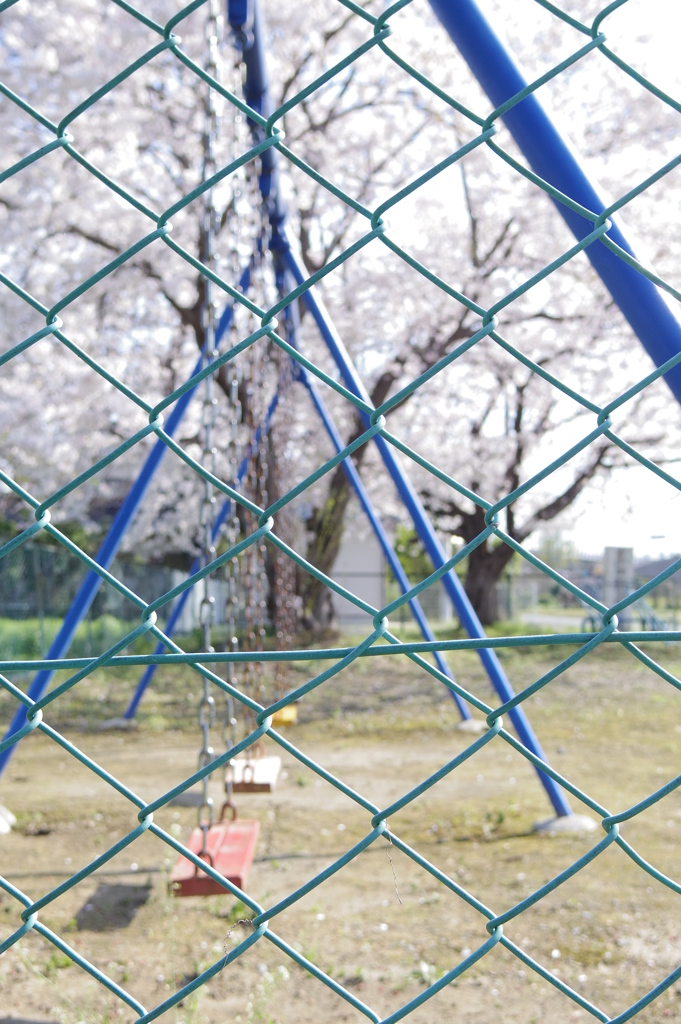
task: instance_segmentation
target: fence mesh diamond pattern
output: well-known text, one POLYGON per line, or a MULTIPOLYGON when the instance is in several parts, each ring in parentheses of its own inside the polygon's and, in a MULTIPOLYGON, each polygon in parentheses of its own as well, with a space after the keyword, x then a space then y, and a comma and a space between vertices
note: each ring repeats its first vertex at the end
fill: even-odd
MULTIPOLYGON (((0 549, 9 566, 14 550, 44 534, 137 610, 141 621, 98 657, 3 661, 0 681, 10 717, 25 708, 25 718, 0 744, 3 755, 28 742, 38 730, 68 758, 93 774, 128 806, 129 828, 94 858, 49 891, 40 891, 38 878, 30 895, 1 875, 4 896, 0 952, 19 946, 36 933, 104 988, 117 1008, 140 1024, 186 1004, 191 994, 236 968, 249 949, 271 945, 320 986, 327 986, 338 1008, 386 1024, 405 1018, 468 972, 483 969, 498 945, 543 985, 552 986, 564 998, 567 1013, 579 1011, 600 1021, 652 1020, 647 1009, 681 977, 681 965, 660 976, 657 985, 614 1017, 563 978, 554 965, 529 954, 516 925, 531 909, 616 846, 653 884, 666 887, 671 901, 681 894, 681 884, 648 861, 626 838, 627 823, 666 798, 681 784, 681 775, 651 789, 646 797, 615 811, 545 763, 507 728, 503 719, 584 659, 616 644, 671 688, 681 689, 681 682, 650 654, 652 647, 681 639, 676 633, 618 630, 618 617, 679 568, 681 560, 609 608, 542 561, 515 538, 507 518, 517 501, 561 472, 579 454, 607 439, 610 448, 637 462, 675 492, 681 484, 615 431, 614 415, 632 408, 681 358, 674 354, 603 406, 569 376, 552 373, 550 360, 533 360, 503 335, 517 303, 534 287, 548 288, 589 246, 606 246, 625 266, 679 301, 679 292, 610 237, 611 218, 671 173, 681 157, 665 162, 642 180, 630 181, 604 212, 589 210, 527 167, 504 133, 504 120, 524 99, 588 61, 608 63, 626 81, 678 114, 680 104, 607 46, 608 18, 624 0, 595 12, 587 24, 543 0, 536 0, 544 15, 550 15, 574 45, 566 55, 520 92, 490 111, 482 98, 473 110, 410 64, 390 42, 401 19, 412 17, 409 0, 374 13, 374 6, 341 1, 345 26, 351 25, 354 46, 275 110, 258 113, 205 69, 212 66, 199 46, 192 50, 196 20, 208 18, 208 0, 194 0, 163 23, 129 2, 101 3, 97 17, 109 19, 115 11, 116 59, 134 57, 108 81, 104 63, 83 75, 92 91, 69 110, 67 93, 54 89, 41 103, 27 79, 27 93, 0 83, 6 123, 17 122, 17 161, 1 170, 2 201, 10 219, 16 190, 35 190, 36 218, 42 208, 39 176, 78 174, 78 181, 93 180, 119 210, 133 211, 141 226, 136 239, 77 282, 59 271, 57 254, 40 280, 26 272, 13 277, 11 258, 0 273, 0 286, 19 312, 17 322, 37 315, 45 321, 27 336, 8 338, 0 365, 17 368, 31 355, 73 361, 81 373, 81 390, 98 377, 117 393, 119 444, 53 490, 32 492, 13 474, 11 454, 0 474, 3 488, 33 521, 0 549), (381 443, 414 472, 432 475, 457 500, 467 500, 481 511, 483 525, 475 538, 412 590, 378 609, 347 590, 309 563, 289 534, 277 530, 291 504, 360 448, 381 443), (553 877, 504 908, 485 903, 484 885, 469 888, 393 829, 392 819, 490 745, 503 746, 539 769, 602 825, 602 837, 553 877), (275 903, 239 890, 162 824, 162 810, 261 738, 341 793, 364 815, 365 833, 322 869, 275 903), (159 858, 181 854, 240 899, 249 920, 237 943, 154 1005, 141 1005, 132 985, 90 958, 81 942, 44 924, 45 910, 67 892, 93 877, 123 851, 155 836, 159 858), (362 854, 373 846, 402 855, 443 892, 479 914, 479 941, 475 947, 452 955, 437 977, 429 975, 416 995, 393 994, 393 1010, 383 1016, 366 1004, 356 983, 336 977, 307 950, 278 932, 279 915, 337 874, 361 871, 362 854), (403 657, 485 719, 486 726, 466 747, 387 806, 379 806, 281 732, 274 720, 278 712, 323 687, 331 692, 364 659, 389 666, 403 657), (248 350, 279 350, 338 403, 364 416, 364 431, 265 507, 246 496, 234 473, 214 471, 190 453, 191 441, 175 439, 167 423, 184 397, 208 376, 238 364, 248 350), (494 502, 464 485, 413 448, 398 418, 390 421, 411 394, 426 388, 475 347, 495 346, 592 418, 589 427, 494 502), (195 477, 196 494, 208 483, 212 493, 236 503, 242 531, 190 577, 150 604, 60 529, 59 506, 139 446, 157 441, 195 477), (408 232, 399 243, 390 231, 390 213, 482 146, 526 185, 590 222, 590 229, 534 273, 516 277, 487 306, 460 291, 460 282, 448 280, 414 256, 408 232), (248 711, 252 731, 160 797, 134 791, 49 722, 54 709, 77 686, 82 695, 103 667, 177 666, 220 698, 248 711), (437 291, 479 318, 479 327, 462 342, 456 342, 426 371, 404 384, 378 407, 345 384, 325 358, 301 344, 286 329, 298 298, 311 301, 315 285, 342 279, 344 264, 366 247, 395 257, 432 295, 437 291), (426 94, 458 119, 449 155, 370 207, 300 155, 295 132, 288 138, 280 126, 287 115, 353 68, 380 54, 404 78, 399 92, 407 121, 415 96, 426 94), (157 614, 196 582, 264 543, 273 559, 279 552, 370 616, 371 625, 359 642, 343 648, 185 652, 160 627, 157 614), (238 284, 239 265, 227 267, 184 243, 205 195, 274 152, 283 180, 287 167, 345 207, 365 225, 338 255, 297 283, 288 277, 286 291, 268 304, 238 284), (81 299, 165 246, 169 257, 210 280, 222 304, 236 311, 216 355, 183 384, 174 383, 157 401, 145 401, 143 382, 135 368, 135 331, 124 358, 94 358, 78 326, 81 299), (587 607, 599 627, 592 633, 407 641, 391 632, 390 617, 490 540, 507 545, 587 607), (182 131, 201 133, 186 102, 194 95, 199 113, 208 86, 224 106, 223 116, 241 117, 240 147, 170 206, 156 206, 154 185, 140 172, 118 181, 121 139, 114 134, 135 131, 124 119, 110 116, 121 92, 141 81, 137 103, 150 109, 163 92, 164 111, 173 106, 173 90, 158 88, 143 75, 156 62, 177 70, 176 120, 182 131), (470 691, 429 659, 464 650, 555 649, 555 665, 507 700, 491 703, 470 691), (245 662, 306 665, 306 680, 270 703, 257 688, 241 688, 234 667, 245 662), (27 696, 22 680, 28 672, 59 672, 56 685, 37 699, 27 696), (161 642, 163 654, 147 654, 148 647, 130 649, 140 638, 161 642), (80 146, 80 126, 87 126, 88 146, 80 146)), ((18 0, 0 4, 6 23, 5 49, 21 36, 16 25, 36 16, 36 4, 18 0)), ((435 402, 429 413, 452 438, 458 437, 455 400, 435 402)), ((63 4, 63 16, 77 33, 78 5, 63 4)), ((52 243, 35 220, 36 254, 52 243)), ((57 432, 53 451, 45 447, 44 460, 58 462, 63 456, 57 432)), ((418 11, 426 47, 432 15, 418 11)), ((362 109, 361 129, 370 135, 372 108, 362 109)), ((400 295, 386 296, 386 324, 400 295)), ((19 71, 31 54, 15 54, 19 71)), ((89 231, 97 235, 97 209, 89 231)), ((314 818, 316 802, 312 795, 308 812, 314 818)))

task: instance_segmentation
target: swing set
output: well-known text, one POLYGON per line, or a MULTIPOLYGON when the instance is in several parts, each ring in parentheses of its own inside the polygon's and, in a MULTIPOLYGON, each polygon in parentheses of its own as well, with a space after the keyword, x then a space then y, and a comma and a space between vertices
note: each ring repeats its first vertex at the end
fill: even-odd
MULTIPOLYGON (((242 293, 266 284, 270 275, 284 305, 282 312, 288 345, 299 352, 298 300, 312 318, 348 392, 368 406, 368 394, 319 295, 308 283, 286 223, 275 148, 262 149, 257 176, 253 160, 234 188, 248 186, 243 205, 258 213, 252 239, 252 254, 245 267, 236 261, 231 271, 242 293)), ((252 503, 267 506, 267 436, 286 408, 286 392, 293 381, 305 388, 337 454, 346 448, 305 362, 291 359, 278 349, 274 365, 253 345, 249 363, 241 375, 235 363, 226 363, 230 427, 227 453, 232 472, 226 483, 252 503), (240 461, 237 441, 239 433, 249 435, 240 461), (263 398, 274 377, 277 382, 267 405, 263 398), (241 390, 250 397, 242 409, 241 390)), ((208 789, 209 773, 203 775, 199 819, 187 849, 240 889, 245 888, 257 841, 260 822, 238 819, 233 794, 274 792, 282 759, 267 754, 260 742, 228 760, 225 772, 225 801, 217 822, 208 789)), ((418 601, 419 590, 440 578, 469 637, 484 639, 484 633, 419 500, 395 455, 394 447, 378 433, 372 438, 436 570, 422 587, 411 587, 350 457, 342 458, 343 467, 426 641, 435 639, 418 601)), ((535 172, 572 200, 572 206, 557 200, 560 211, 580 239, 591 226, 572 207, 600 211, 604 206, 549 122, 530 94, 503 116, 535 172)), ((681 331, 653 284, 603 244, 591 245, 586 252, 623 312, 658 365, 663 366, 681 350, 681 331)), ((480 20, 472 1, 433 0, 433 7, 496 105, 526 88, 505 52, 480 20)), ((202 372, 217 358, 220 344, 228 332, 238 335, 237 304, 231 302, 218 319, 214 287, 205 275, 204 348, 184 391, 177 397, 163 430, 172 439, 203 377, 202 465, 211 475, 215 462, 216 397, 214 375, 202 372)), ((242 86, 246 103, 259 115, 271 112, 261 24, 256 1, 228 0, 228 22, 246 73, 242 86)), ((255 656, 263 643, 266 581, 260 544, 250 545, 241 567, 237 558, 227 563, 228 593, 227 612, 231 651, 237 651, 238 575, 244 570, 245 641, 255 656)), ((540 768, 547 760, 493 650, 483 646, 478 652, 493 687, 501 699, 559 820, 574 817, 562 788, 540 768)), ((212 484, 206 479, 200 514, 201 550, 191 577, 210 566, 223 529, 230 549, 249 528, 247 502, 241 510, 230 497, 217 512, 212 484)), ((157 440, 95 559, 100 567, 108 569, 167 449, 166 440, 157 440)), ((49 651, 47 661, 63 658, 103 579, 92 569, 87 575, 49 651)), ((289 560, 277 552, 275 568, 275 632, 280 650, 292 646, 292 595, 289 560)), ((180 857, 171 878, 178 896, 228 891, 187 857, 180 857)), ((214 91, 207 89, 203 157, 204 182, 216 172, 214 144, 219 123, 214 91)), ((284 669, 278 669, 274 703, 266 709, 274 726, 294 725, 298 709, 289 696, 284 669)), ((215 760, 208 733, 217 713, 206 677, 198 715, 203 741, 199 757, 200 771, 215 760)), ((214 238, 221 216, 212 187, 204 191, 205 268, 215 267, 214 238)), ((262 697, 257 661, 252 659, 236 689, 252 698, 244 703, 246 736, 254 719, 253 703, 262 697)), ((209 7, 209 74, 220 80, 220 0, 211 0, 209 7)), ((202 575, 201 625, 205 652, 212 652, 213 599, 209 572, 202 575)), ((26 706, 19 706, 0 749, 0 775, 14 750, 12 738, 26 728, 26 706)), ((148 664, 124 717, 131 721, 158 666, 148 664)), ((171 637, 190 593, 188 586, 178 586, 165 633, 171 637)), ((55 671, 46 668, 36 673, 27 695, 38 702, 47 691, 55 671)), ((224 703, 227 752, 233 747, 236 725, 231 697, 224 703)), ((672 366, 665 376, 677 398, 681 398, 681 372, 672 366)), ((443 679, 453 678, 441 651, 431 651, 437 671, 443 679)), ((623 253, 632 251, 615 224, 608 236, 623 253)), ((464 723, 473 721, 467 706, 452 688, 451 693, 464 723)), ((263 141, 258 121, 241 124, 256 142, 263 141)), ((234 230, 243 233, 234 204, 234 230)))
MULTIPOLYGON (((234 259, 232 269, 242 295, 267 286, 269 274, 281 299, 296 291, 314 322, 348 390, 366 403, 369 397, 316 289, 300 287, 306 279, 287 228, 275 150, 270 147, 261 152, 257 173, 254 161, 238 171, 232 186, 233 199, 227 222, 242 243, 250 217, 251 255, 245 266, 234 259)), ((255 345, 244 368, 227 361, 228 435, 227 464, 232 468, 227 484, 255 504, 267 507, 267 439, 274 426, 285 431, 287 391, 294 382, 303 386, 335 450, 341 454, 345 445, 314 379, 303 363, 276 349, 274 367, 255 345), (239 460, 238 433, 249 438, 239 460), (268 405, 264 397, 269 384, 271 391, 268 405)), ((186 848, 241 890, 245 887, 256 846, 260 822, 238 818, 234 794, 274 792, 282 760, 265 752, 262 741, 228 760, 224 777, 225 800, 218 820, 207 788, 211 773, 203 775, 197 822, 186 848)), ((226 336, 238 341, 240 304, 231 302, 218 319, 215 290, 208 275, 204 275, 204 347, 185 389, 174 404, 163 431, 172 438, 200 385, 195 377, 203 377, 202 466, 212 473, 215 468, 216 395, 213 374, 205 373, 226 336)), ((464 626, 471 636, 485 636, 426 514, 390 446, 377 434, 374 441, 464 626)), ((227 6, 232 42, 236 43, 244 78, 234 88, 257 114, 271 111, 261 23, 257 3, 230 2, 227 6)), ((227 562, 227 622, 230 650, 237 651, 238 575, 243 569, 245 640, 252 654, 263 648, 266 581, 261 545, 249 547, 242 567, 237 558, 227 562)), ((189 572, 192 577, 211 565, 222 533, 231 549, 253 526, 248 509, 228 497, 217 511, 213 485, 205 479, 200 513, 201 553, 189 572)), ((343 458, 342 465, 377 538, 389 566, 426 641, 436 640, 418 599, 419 589, 411 586, 351 458, 343 458)), ((105 569, 109 567, 168 448, 160 439, 151 451, 95 559, 105 569)), ((292 562, 278 550, 275 557, 274 628, 278 649, 291 648, 294 626, 292 562)), ((49 660, 63 658, 103 579, 91 569, 82 584, 47 655, 49 660)), ((180 856, 170 880, 175 895, 219 894, 229 891, 185 856, 180 856)), ((214 90, 206 89, 202 171, 206 182, 216 170, 214 147, 219 125, 214 90)), ((271 726, 284 728, 297 722, 297 704, 287 697, 286 661, 278 663, 271 726)), ((208 271, 216 268, 215 237, 224 212, 217 208, 214 188, 204 191, 203 236, 208 271)), ((208 768, 214 757, 208 734, 217 713, 206 677, 198 717, 203 739, 198 769, 208 768)), ((208 71, 217 81, 222 73, 220 0, 210 0, 208 71)), ((205 652, 213 651, 211 631, 215 606, 210 573, 203 574, 200 618, 205 652)), ((493 650, 481 649, 479 654, 495 690, 506 701, 514 693, 493 650)), ((523 744, 541 761, 547 761, 521 707, 514 707, 509 715, 523 744)), ((562 789, 537 766, 538 775, 558 818, 573 814, 562 789)), ((192 589, 182 584, 165 597, 175 598, 164 633, 172 638, 192 589)), ((281 310, 288 345, 299 352, 299 308, 293 300, 281 310)), ((258 662, 249 659, 237 689, 254 699, 262 696, 258 662)), ((123 719, 131 722, 158 666, 150 662, 143 672, 123 719)), ((27 694, 38 701, 46 692, 55 673, 48 669, 37 672, 27 694)), ((232 699, 225 700, 224 725, 228 753, 236 742, 232 699)), ((447 691, 455 702, 464 726, 480 726, 453 687, 447 691)), ((233 133, 249 132, 254 143, 261 141, 262 128, 235 116, 233 133)), ((431 652, 440 678, 452 680, 451 671, 441 651, 431 652)), ((25 726, 27 712, 21 705, 8 729, 8 738, 25 726)), ((4 771, 13 750, 10 744, 0 752, 0 775, 4 771)), ((244 720, 247 736, 256 716, 245 701, 244 720)), ((166 649, 160 641, 154 654, 161 655, 166 649)))

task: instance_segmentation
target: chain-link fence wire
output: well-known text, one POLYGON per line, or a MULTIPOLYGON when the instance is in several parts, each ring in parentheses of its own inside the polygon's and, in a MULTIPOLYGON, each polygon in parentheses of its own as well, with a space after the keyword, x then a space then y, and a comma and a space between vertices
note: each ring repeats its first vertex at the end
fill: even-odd
MULTIPOLYGON (((521 497, 541 485, 553 473, 557 474, 571 459, 603 438, 675 490, 681 485, 671 473, 653 463, 615 432, 611 419, 619 409, 627 409, 667 370, 681 361, 681 353, 657 371, 640 374, 639 379, 606 404, 600 404, 552 372, 542 361, 533 361, 502 334, 504 318, 530 287, 559 277, 559 271, 598 238, 608 244, 609 215, 624 208, 672 170, 670 161, 642 180, 628 181, 615 202, 601 215, 580 208, 579 212, 593 223, 593 231, 579 243, 569 246, 529 278, 516 281, 489 306, 472 300, 458 289, 457 281, 448 281, 412 257, 408 240, 401 245, 392 239, 383 219, 391 209, 424 186, 446 166, 455 164, 479 147, 490 147, 523 179, 560 202, 570 203, 546 182, 526 170, 519 158, 494 139, 504 110, 489 111, 482 100, 473 110, 432 82, 421 69, 408 63, 390 45, 391 27, 398 22, 409 2, 403 0, 378 14, 348 1, 343 3, 347 18, 363 39, 338 62, 290 97, 268 117, 248 111, 241 99, 207 76, 199 49, 192 57, 177 34, 205 4, 196 0, 162 23, 131 4, 116 0, 117 14, 126 16, 117 23, 113 38, 127 40, 121 52, 133 58, 108 81, 103 71, 88 73, 97 83, 76 106, 60 109, 56 92, 42 102, 29 102, 21 92, 3 85, 2 92, 9 110, 21 123, 23 155, 0 175, 3 184, 21 188, 24 181, 36 182, 23 176, 42 167, 49 176, 51 155, 57 151, 69 159, 58 165, 97 179, 99 187, 115 196, 119 209, 134 210, 146 225, 123 251, 96 268, 88 278, 60 287, 67 274, 57 265, 29 287, 30 273, 17 282, 7 264, 0 275, 2 286, 25 318, 37 314, 46 324, 19 339, 12 337, 1 358, 2 365, 18 365, 35 351, 45 360, 75 360, 83 374, 105 380, 115 391, 119 409, 129 411, 133 429, 125 428, 122 443, 53 490, 31 492, 13 477, 9 461, 0 478, 17 505, 32 515, 34 522, 0 550, 6 565, 16 550, 42 530, 80 563, 98 573, 108 586, 138 610, 142 623, 96 659, 63 658, 58 665, 63 673, 57 686, 39 700, 31 701, 17 684, 3 675, 2 686, 15 703, 28 709, 26 725, 3 743, 2 750, 21 742, 36 729, 94 774, 130 805, 131 829, 63 883, 36 898, 26 894, 5 878, 0 879, 3 890, 12 900, 11 914, 5 917, 2 951, 20 942, 32 931, 41 935, 111 993, 140 1023, 157 1019, 220 972, 228 971, 251 946, 271 943, 358 1013, 375 1022, 382 1018, 362 1000, 354 987, 335 979, 277 933, 278 915, 339 871, 350 870, 360 854, 374 844, 390 843, 428 876, 480 915, 480 944, 461 959, 449 964, 441 977, 427 985, 415 998, 408 999, 382 1020, 392 1024, 435 996, 439 991, 482 961, 498 943, 511 953, 523 967, 563 994, 569 1010, 581 1009, 596 1020, 610 1020, 609 1014, 559 977, 550 966, 533 957, 505 932, 505 926, 579 873, 616 844, 651 880, 668 888, 670 900, 681 894, 681 883, 665 875, 631 846, 625 837, 626 823, 672 793, 681 783, 681 776, 671 779, 634 804, 614 812, 530 753, 504 726, 503 716, 514 706, 521 706, 531 695, 559 680, 564 671, 606 644, 618 644, 673 688, 681 688, 679 680, 639 647, 641 639, 653 644, 678 639, 676 633, 618 633, 617 614, 649 591, 680 567, 678 561, 637 591, 609 609, 532 554, 501 525, 501 517, 521 497), (249 311, 261 323, 193 379, 193 383, 236 358, 240 351, 269 342, 306 366, 307 371, 338 395, 352 412, 359 410, 370 416, 371 426, 340 454, 346 457, 378 435, 413 463, 438 479, 457 496, 466 496, 482 513, 484 522, 479 534, 440 570, 413 590, 410 595, 422 591, 491 536, 510 547, 593 610, 600 628, 587 636, 564 634, 546 637, 519 637, 471 641, 458 640, 436 643, 437 648, 446 652, 481 647, 572 645, 572 651, 566 658, 562 647, 555 667, 521 690, 514 698, 496 707, 445 676, 425 659, 434 644, 402 642, 391 633, 388 617, 406 602, 406 595, 383 608, 374 608, 333 582, 277 536, 277 519, 279 512, 338 464, 339 457, 327 460, 267 508, 262 508, 232 490, 219 475, 213 475, 188 452, 189 444, 172 439, 164 430, 164 416, 186 389, 186 385, 170 387, 156 403, 140 397, 140 378, 133 383, 136 356, 129 350, 129 374, 125 359, 95 360, 85 343, 74 341, 71 334, 78 331, 79 300, 111 275, 125 272, 126 264, 140 263, 151 246, 165 246, 171 255, 200 273, 208 274, 226 299, 249 311), (184 855, 241 900, 252 913, 247 937, 157 1006, 143 1006, 123 982, 106 974, 68 940, 41 922, 41 912, 65 892, 85 881, 146 832, 159 839, 159 848, 184 855), (392 816, 450 775, 489 744, 505 744, 542 769, 600 820, 605 835, 569 866, 519 902, 502 912, 485 904, 484 893, 476 894, 439 868, 390 829, 392 816), (154 822, 154 813, 264 735, 344 795, 366 814, 366 835, 325 868, 275 905, 263 905, 238 889, 190 851, 169 831, 154 822), (388 806, 380 807, 320 765, 272 726, 272 713, 319 687, 334 685, 358 658, 390 659, 405 654, 486 718, 487 729, 464 750, 388 806), (307 660, 312 667, 316 658, 333 663, 268 707, 226 682, 221 673, 235 656, 230 653, 185 654, 159 627, 158 612, 181 590, 263 540, 272 552, 282 551, 296 563, 300 572, 321 576, 324 583, 370 615, 373 624, 361 642, 352 647, 320 651, 258 652, 258 661, 307 660), (255 715, 257 728, 234 747, 151 803, 143 794, 135 793, 49 724, 50 707, 74 686, 88 687, 88 677, 100 667, 128 664, 123 653, 139 636, 162 640, 168 652, 165 662, 180 664, 255 715), (53 513, 59 509, 59 503, 152 435, 164 441, 173 457, 182 461, 196 476, 198 487, 202 479, 256 517, 258 527, 204 568, 195 577, 150 602, 125 584, 117 574, 103 569, 55 525, 53 513), (591 429, 543 466, 509 487, 503 498, 492 502, 414 451, 404 439, 390 431, 391 410, 437 375, 445 375, 447 367, 487 338, 569 400, 594 417, 591 429), (296 296, 304 296, 312 284, 341 271, 341 267, 365 246, 372 246, 380 259, 381 247, 386 247, 427 284, 479 316, 482 326, 462 344, 455 344, 425 373, 414 378, 375 409, 354 395, 319 364, 312 351, 304 357, 288 344, 278 324, 282 311, 296 296), (171 219, 184 227, 191 222, 193 202, 212 186, 271 148, 277 149, 282 168, 290 164, 366 221, 366 231, 295 290, 266 310, 238 291, 233 281, 207 269, 172 231, 171 219), (461 116, 469 137, 439 164, 372 208, 325 176, 322 169, 314 169, 296 153, 296 139, 284 140, 279 126, 286 112, 304 105, 332 79, 366 57, 380 54, 394 63, 404 76, 403 99, 408 108, 413 101, 415 85, 461 116), (134 87, 135 76, 158 56, 182 69, 183 84, 188 71, 198 82, 207 83, 224 98, 227 108, 248 117, 262 129, 262 138, 228 164, 221 167, 210 182, 199 182, 170 206, 156 207, 153 187, 144 181, 144 166, 135 182, 123 186, 117 179, 117 140, 105 137, 116 121, 107 117, 124 82, 134 87), (96 118, 103 110, 102 133, 86 154, 79 147, 79 126, 88 119, 96 118), (138 426, 140 412, 147 424, 138 426)), ((530 87, 534 89, 561 76, 585 59, 609 62, 628 82, 632 81, 671 111, 679 112, 679 103, 608 48, 604 34, 608 15, 621 5, 611 3, 586 24, 542 0, 540 6, 569 28, 576 46, 530 87)), ((681 976, 681 966, 660 979, 657 985, 615 1018, 618 1022, 634 1018, 681 976)), ((633 257, 618 250, 619 257, 678 301, 679 291, 633 257)), ((36 5, 10 2, 0 5, 4 16, 32 18, 36 5)), ((176 130, 192 130, 192 115, 183 104, 188 94, 178 85, 179 107, 176 130)), ((456 416, 441 403, 432 414, 445 429, 456 432, 456 416)), ((31 659, 4 663, 4 671, 9 674, 38 667, 31 659)), ((77 10, 68 12, 72 31, 77 33, 77 10)), ((163 90, 144 83, 154 102, 163 90)), ((40 197, 36 198, 36 232, 40 233, 40 197)), ((367 107, 361 115, 369 133, 371 111, 367 107)), ((43 237, 36 240, 36 249, 55 243, 43 237)), ((525 92, 507 101, 506 111, 521 100, 525 92)), ((61 458, 58 451, 44 453, 45 460, 61 458)), ((172 104, 172 95, 165 91, 162 102, 172 104)), ((386 296, 387 308, 397 301, 394 296, 386 296)), ((7 200, 5 208, 11 215, 14 203, 7 200)), ((155 311, 152 302, 140 315, 155 311)), ((96 210, 91 231, 96 234, 96 210)), ((144 665, 144 655, 132 660, 144 665)))

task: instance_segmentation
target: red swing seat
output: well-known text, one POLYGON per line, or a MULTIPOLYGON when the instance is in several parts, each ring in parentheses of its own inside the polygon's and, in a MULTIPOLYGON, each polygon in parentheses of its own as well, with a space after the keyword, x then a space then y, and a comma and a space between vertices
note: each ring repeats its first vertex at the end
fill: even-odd
MULTIPOLYGON (((235 817, 230 821, 224 821, 225 805, 219 822, 210 826, 207 831, 205 851, 203 851, 204 833, 200 827, 194 828, 187 844, 189 850, 199 856, 229 881, 241 889, 245 888, 256 847, 261 823, 256 820, 241 820, 236 818, 236 812, 232 806, 235 817)), ((177 896, 201 896, 230 894, 229 890, 204 872, 185 856, 181 855, 171 873, 169 888, 177 896)))

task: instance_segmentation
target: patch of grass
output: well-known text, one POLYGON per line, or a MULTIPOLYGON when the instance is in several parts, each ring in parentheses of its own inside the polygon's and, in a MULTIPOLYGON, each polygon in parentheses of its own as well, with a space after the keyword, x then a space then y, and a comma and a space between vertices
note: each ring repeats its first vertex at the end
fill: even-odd
POLYGON ((611 965, 613 961, 612 951, 608 949, 607 942, 585 936, 572 944, 563 941, 561 953, 564 957, 568 957, 585 967, 594 967, 606 961, 606 953, 611 952, 608 961, 611 965))
POLYGON ((304 946, 301 951, 301 955, 312 964, 317 965, 319 964, 320 955, 318 947, 314 944, 309 946, 304 946))
POLYGON ((355 966, 354 969, 349 972, 342 975, 343 984, 347 987, 355 987, 362 984, 365 979, 365 974, 363 968, 360 966, 355 966))
POLYGON ((401 811, 399 822, 395 827, 399 835, 407 841, 418 842, 421 846, 430 844, 447 845, 454 843, 487 843, 532 835, 532 817, 516 805, 510 804, 504 808, 496 806, 486 810, 471 799, 464 802, 459 799, 457 810, 453 812, 451 806, 445 809, 444 805, 432 803, 428 808, 431 823, 427 824, 428 819, 418 807, 412 808, 408 807, 401 811))
POLYGON ((55 950, 48 958, 44 965, 44 973, 49 977, 55 974, 57 971, 69 968, 73 965, 72 959, 59 950, 55 950))
MULTIPOLYGON (((0 622, 0 659, 39 659, 44 656, 62 625, 62 620, 56 617, 15 619, 1 617, 0 622)), ((69 649, 69 657, 89 657, 101 654, 137 627, 138 622, 122 620, 110 614, 104 614, 95 619, 87 619, 79 625, 69 649)), ((151 640, 141 636, 130 648, 130 652, 141 653, 150 653, 155 643, 151 640)))
POLYGON ((248 1024, 276 1024, 277 1018, 271 1015, 269 1005, 279 988, 289 980, 290 976, 288 969, 281 964, 272 971, 266 971, 257 985, 249 1004, 247 1020, 248 1024))
POLYGON ((219 915, 224 922, 229 926, 237 925, 250 920, 255 916, 255 912, 238 899, 230 908, 227 913, 221 912, 219 915))

